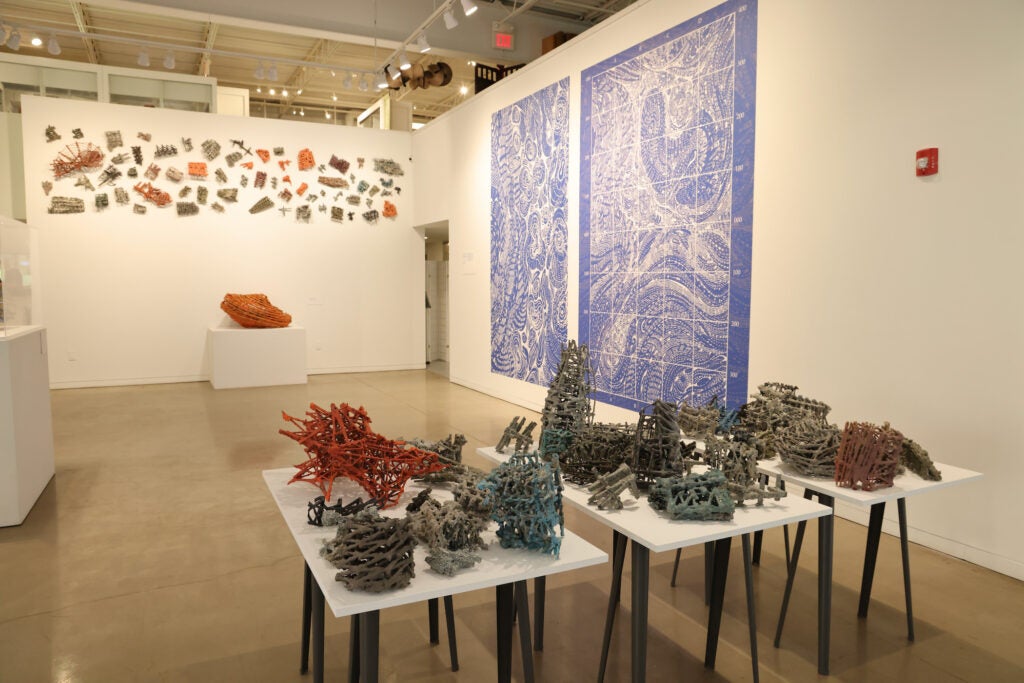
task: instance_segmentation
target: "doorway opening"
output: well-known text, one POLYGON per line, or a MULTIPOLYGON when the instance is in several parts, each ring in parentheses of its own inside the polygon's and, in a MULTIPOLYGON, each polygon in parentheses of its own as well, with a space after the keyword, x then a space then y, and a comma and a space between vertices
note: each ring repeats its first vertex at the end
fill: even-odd
POLYGON ((426 311, 425 359, 428 370, 445 377, 449 377, 449 270, 448 221, 440 221, 423 227, 426 265, 425 272, 426 311))

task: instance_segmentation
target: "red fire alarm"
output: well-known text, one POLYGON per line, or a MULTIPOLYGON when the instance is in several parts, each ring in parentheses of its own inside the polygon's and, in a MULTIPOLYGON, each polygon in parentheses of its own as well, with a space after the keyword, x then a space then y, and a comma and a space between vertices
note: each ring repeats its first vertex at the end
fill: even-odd
POLYGON ((925 176, 937 174, 938 170, 938 148, 929 148, 920 150, 916 154, 916 176, 925 176))

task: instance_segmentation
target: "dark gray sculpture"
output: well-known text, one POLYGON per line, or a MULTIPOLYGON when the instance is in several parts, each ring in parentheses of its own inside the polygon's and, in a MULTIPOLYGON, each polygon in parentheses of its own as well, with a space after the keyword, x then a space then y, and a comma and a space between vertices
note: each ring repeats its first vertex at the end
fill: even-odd
POLYGON ((757 473, 757 449, 741 442, 722 439, 712 436, 705 443, 705 463, 715 470, 721 471, 726 480, 726 487, 736 506, 743 506, 747 500, 755 500, 758 506, 762 505, 765 498, 780 499, 786 496, 786 491, 776 486, 768 486, 757 473))
POLYGON ((900 460, 901 465, 925 479, 932 481, 941 481, 941 473, 935 466, 925 449, 911 439, 905 437, 900 460))
POLYGON ((542 430, 540 442, 540 452, 543 457, 561 456, 567 449, 574 435, 593 422, 594 403, 590 397, 592 389, 588 347, 577 344, 575 340, 570 340, 562 349, 558 370, 549 387, 542 413, 542 430))
MULTIPOLYGON (((675 404, 658 400, 640 412, 631 467, 640 489, 647 489, 657 478, 675 476, 683 473, 687 466, 684 456, 684 448, 677 419, 677 408, 675 404)), ((693 453, 693 445, 689 444, 685 446, 686 456, 693 453)))
POLYGON ((636 426, 627 424, 594 423, 583 427, 581 431, 575 434, 566 452, 559 461, 566 480, 582 485, 590 485, 598 476, 615 471, 621 464, 632 462, 634 449, 636 444, 636 426))
POLYGON ((688 520, 711 521, 732 519, 735 507, 732 498, 728 492, 726 479, 723 473, 717 470, 709 470, 702 474, 690 474, 683 477, 672 477, 658 478, 651 487, 648 499, 650 505, 657 510, 665 511, 671 518, 679 520, 688 520))
MULTIPOLYGON (((481 536, 489 522, 487 517, 470 513, 457 501, 448 501, 442 504, 429 496, 413 509, 407 509, 412 531, 416 539, 428 547, 427 564, 436 572, 450 576, 460 569, 471 567, 482 559, 472 551, 487 548, 481 536)), ((429 493, 430 489, 423 491, 429 493)))
POLYGON ((840 445, 841 431, 838 427, 824 422, 813 416, 809 416, 776 431, 773 440, 775 450, 783 462, 791 466, 803 475, 830 478, 834 476, 836 454, 840 445))
POLYGON ((513 418, 509 425, 505 429, 496 447, 497 453, 505 453, 509 445, 513 445, 514 453, 528 453, 533 443, 533 438, 532 433, 537 424, 535 421, 531 421, 526 425, 527 418, 523 416, 513 418))
POLYGON ((406 518, 382 517, 375 508, 368 508, 352 516, 342 518, 339 523, 336 536, 326 542, 320 552, 338 571, 335 578, 349 589, 378 593, 407 586, 415 574, 413 553, 416 542, 411 530, 411 522, 406 518))
POLYGON ((592 494, 588 500, 588 505, 593 505, 603 510, 608 509, 618 510, 624 508, 620 496, 627 488, 635 498, 639 498, 639 490, 636 484, 636 479, 628 465, 623 463, 614 471, 597 477, 593 483, 588 487, 588 491, 592 494))

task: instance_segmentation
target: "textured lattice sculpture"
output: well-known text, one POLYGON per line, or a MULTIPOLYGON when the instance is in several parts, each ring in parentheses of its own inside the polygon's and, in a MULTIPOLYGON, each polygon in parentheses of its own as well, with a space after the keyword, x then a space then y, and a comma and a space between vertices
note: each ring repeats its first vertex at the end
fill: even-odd
POLYGON ((757 470, 757 452, 756 448, 742 442, 722 439, 711 435, 705 442, 705 462, 712 468, 722 472, 726 479, 726 486, 736 506, 743 506, 747 500, 755 500, 757 505, 762 505, 765 498, 780 499, 786 496, 786 492, 777 487, 769 486, 762 482, 757 470))
POLYGON ((478 487, 487 494, 487 503, 492 509, 491 516, 499 525, 497 533, 501 546, 507 548, 524 548, 558 556, 564 528, 560 481, 557 464, 542 460, 538 454, 534 453, 525 455, 514 455, 496 468, 479 483, 478 487), (560 532, 556 531, 556 526, 562 527, 560 532))
POLYGON ((814 418, 810 418, 797 421, 789 426, 778 430, 774 436, 775 450, 782 460, 803 475, 834 478, 835 466, 835 457, 839 448, 841 432, 838 427, 814 418))
POLYGON ((334 405, 327 411, 312 403, 304 421, 282 413, 284 419, 297 427, 296 431, 279 430, 281 434, 293 439, 301 445, 309 456, 308 460, 296 466, 298 471, 289 482, 307 481, 319 487, 329 500, 334 480, 338 476, 349 478, 357 483, 384 508, 397 504, 407 482, 412 477, 442 470, 447 466, 436 453, 409 447, 402 441, 394 441, 376 433, 370 427, 370 419, 363 408, 357 410, 346 404, 334 405))
POLYGON ((589 398, 592 391, 589 351, 586 345, 578 345, 575 340, 571 340, 563 346, 558 369, 547 394, 542 415, 542 429, 557 429, 575 433, 579 427, 592 422, 594 410, 593 401, 589 398))
MULTIPOLYGON (((456 501, 448 501, 443 504, 428 496, 421 503, 417 495, 419 505, 406 507, 414 536, 428 548, 427 563, 434 571, 451 577, 460 569, 470 567, 481 560, 473 551, 487 547, 480 536, 489 522, 487 517, 471 513, 456 501)), ((424 493, 429 493, 430 489, 426 489, 424 493)))
POLYGON ((719 410, 713 405, 709 405, 702 408, 693 406, 683 401, 679 408, 678 421, 681 434, 696 438, 701 438, 714 433, 718 425, 720 417, 719 410))
POLYGON ((881 427, 869 423, 847 422, 844 429, 835 462, 835 483, 842 487, 871 491, 892 486, 894 478, 898 471, 900 456, 903 449, 903 435, 886 423, 881 427))
POLYGON ((511 444, 515 453, 525 453, 529 451, 533 443, 533 438, 532 434, 533 430, 536 426, 536 422, 532 421, 527 425, 525 416, 520 416, 512 419, 510 423, 505 429, 496 446, 497 453, 504 453, 511 444))
POLYGON ((666 512, 672 519, 711 521, 732 519, 735 507, 727 488, 727 482, 724 474, 717 470, 710 470, 701 474, 690 474, 683 477, 672 477, 660 478, 651 486, 648 498, 649 503, 653 508, 666 512))
POLYGON ((582 485, 588 485, 601 475, 612 472, 621 464, 631 462, 636 440, 636 429, 634 425, 622 424, 594 423, 583 427, 574 437, 567 451, 560 461, 564 477, 569 481, 582 485))
POLYGON ((45 130, 45 136, 48 143, 53 141, 60 140, 61 136, 53 125, 48 125, 45 130))
MULTIPOLYGON (((678 421, 676 404, 659 401, 640 412, 636 434, 636 438, 631 467, 641 488, 646 490, 658 477, 670 477, 684 472, 683 449, 678 421)), ((688 450, 692 450, 692 446, 688 446, 688 450)))
MULTIPOLYGON (((404 171, 398 163, 391 159, 373 159, 375 172, 393 176, 400 176, 404 175, 404 171)), ((359 167, 363 167, 361 163, 359 167)))
POLYGON ((276 328, 287 327, 291 322, 291 316, 269 302, 265 294, 239 294, 227 293, 220 305, 221 309, 230 317, 241 326, 249 328, 276 328))
POLYGON ((104 154, 99 148, 92 144, 75 142, 66 146, 51 163, 51 169, 56 180, 77 171, 83 171, 96 170, 102 167, 104 154))
POLYGON ((597 477, 593 483, 588 487, 588 491, 592 494, 588 500, 588 504, 593 505, 601 509, 622 509, 623 505, 620 495, 628 489, 635 498, 639 498, 639 490, 636 484, 636 479, 629 467, 623 463, 614 471, 597 477))
POLYGON ((332 526, 338 524, 342 517, 352 515, 370 506, 376 506, 378 502, 371 499, 366 501, 360 498, 345 504, 339 499, 335 505, 327 505, 324 496, 318 496, 307 504, 307 523, 314 526, 332 526))
POLYGON ((53 196, 51 199, 51 203, 47 210, 51 214, 61 214, 84 213, 85 209, 84 200, 80 198, 73 197, 53 196))
POLYGON ((739 421, 740 427, 757 437, 764 446, 763 457, 772 457, 776 454, 775 437, 780 431, 798 422, 810 419, 822 424, 827 424, 827 416, 831 409, 828 404, 798 395, 796 386, 773 382, 768 382, 758 386, 758 394, 752 396, 752 400, 743 406, 740 412, 739 421))
POLYGON ((414 575, 414 550, 416 542, 408 519, 383 517, 374 509, 370 508, 340 520, 335 538, 327 541, 320 553, 339 570, 335 578, 351 590, 377 593, 402 588, 408 585, 414 575))
POLYGON ((937 481, 941 481, 941 472, 935 467, 926 450, 909 438, 905 438, 903 444, 900 460, 900 464, 926 480, 937 481))

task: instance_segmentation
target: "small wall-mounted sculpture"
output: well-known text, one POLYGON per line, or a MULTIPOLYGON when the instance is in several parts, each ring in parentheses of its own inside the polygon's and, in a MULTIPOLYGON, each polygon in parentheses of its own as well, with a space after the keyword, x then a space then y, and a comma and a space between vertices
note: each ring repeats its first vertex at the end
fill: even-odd
POLYGON ((651 487, 648 498, 649 504, 657 510, 665 511, 671 518, 678 520, 716 521, 732 519, 735 507, 733 500, 728 491, 725 475, 717 470, 710 470, 701 474, 692 473, 683 477, 658 478, 651 487))
POLYGON ((85 210, 84 199, 72 197, 52 196, 51 203, 48 209, 48 213, 53 214, 60 214, 83 213, 85 210))
POLYGON ((598 476, 587 490, 592 494, 588 500, 588 505, 593 505, 602 510, 609 509, 618 510, 624 508, 621 499, 621 494, 628 489, 635 498, 639 498, 639 490, 636 484, 636 479, 628 465, 623 463, 615 470, 606 474, 598 476))
POLYGON ((408 585, 414 576, 414 549, 416 544, 409 519, 383 517, 372 507, 349 517, 345 517, 340 520, 335 538, 326 541, 321 553, 338 571, 335 578, 351 590, 377 593, 402 588, 408 585))
POLYGON ((99 148, 92 144, 75 142, 66 146, 51 163, 51 169, 56 180, 77 171, 84 171, 97 170, 101 168, 104 160, 104 154, 99 148))
POLYGON ((279 430, 281 434, 297 441, 309 456, 308 460, 296 466, 298 471, 289 482, 306 481, 319 487, 329 501, 335 477, 343 476, 356 482, 384 508, 396 505, 409 478, 441 470, 448 466, 434 453, 407 446, 404 442, 391 440, 374 432, 370 427, 370 419, 363 408, 356 409, 346 404, 332 405, 329 411, 311 403, 304 421, 282 413, 283 418, 297 427, 296 431, 279 430))
POLYGON ((512 419, 510 423, 505 429, 495 448, 498 453, 504 454, 511 444, 515 453, 525 453, 529 451, 533 443, 533 438, 532 433, 537 424, 535 421, 530 421, 528 425, 526 423, 527 418, 523 415, 512 419))
POLYGON ((291 316, 270 303, 266 295, 258 293, 252 294, 239 294, 227 293, 219 307, 233 320, 243 327, 252 328, 276 328, 287 327, 291 322, 291 316))
POLYGON ((900 458, 903 448, 903 435, 886 423, 881 427, 865 422, 847 422, 843 431, 840 444, 835 461, 835 482, 838 486, 869 491, 892 486, 900 464, 900 458))
POLYGON ((582 485, 588 485, 601 475, 615 471, 621 464, 632 462, 632 456, 636 441, 636 426, 627 424, 594 423, 586 426, 575 435, 565 454, 561 457, 560 462, 564 477, 569 481, 582 485))
POLYGON ((487 494, 487 502, 492 509, 491 518, 498 522, 499 527, 497 533, 501 546, 505 548, 526 548, 559 557, 561 538, 564 534, 564 520, 557 460, 553 463, 542 460, 537 453, 523 455, 514 455, 496 468, 479 483, 478 487, 487 494))

